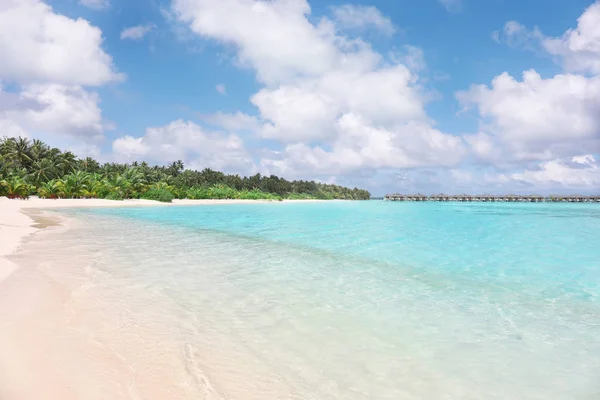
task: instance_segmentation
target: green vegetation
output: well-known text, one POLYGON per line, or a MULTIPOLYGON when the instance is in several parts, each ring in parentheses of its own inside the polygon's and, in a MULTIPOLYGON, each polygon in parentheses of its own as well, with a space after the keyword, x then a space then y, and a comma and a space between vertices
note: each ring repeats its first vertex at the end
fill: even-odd
POLYGON ((258 174, 248 177, 227 174, 207 168, 201 171, 184 169, 184 162, 176 161, 166 166, 151 166, 144 162, 128 164, 107 163, 102 164, 89 157, 80 160, 73 153, 53 148, 38 140, 31 141, 24 138, 0 138, 0 195, 12 198, 26 198, 32 195, 37 195, 43 198, 99 198, 116 200, 144 198, 168 203, 175 199, 248 199, 252 200, 315 199, 334 199, 367 200, 371 197, 368 191, 355 188, 351 189, 336 185, 317 183, 313 181, 288 181, 273 175, 265 176, 258 174))
POLYGON ((152 200, 169 203, 173 201, 174 196, 168 189, 151 188, 141 195, 142 199, 152 200))

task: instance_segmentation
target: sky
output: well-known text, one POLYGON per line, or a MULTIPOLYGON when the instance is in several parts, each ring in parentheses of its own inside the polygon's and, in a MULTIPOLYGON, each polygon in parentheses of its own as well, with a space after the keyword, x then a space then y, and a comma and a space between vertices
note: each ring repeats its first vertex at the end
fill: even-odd
POLYGON ((26 136, 106 162, 146 161, 161 165, 181 158, 190 169, 212 168, 242 175, 273 174, 290 179, 309 179, 369 189, 374 196, 393 192, 450 193, 599 193, 600 185, 600 0, 361 0, 351 2, 334 0, 4 0, 0 1, 0 136, 26 136))

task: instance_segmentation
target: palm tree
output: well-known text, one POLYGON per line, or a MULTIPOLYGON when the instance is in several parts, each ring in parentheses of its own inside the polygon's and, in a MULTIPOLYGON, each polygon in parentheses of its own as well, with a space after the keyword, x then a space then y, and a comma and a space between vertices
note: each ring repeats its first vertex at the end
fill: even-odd
POLYGON ((185 170, 177 177, 177 181, 182 185, 188 187, 193 187, 193 186, 198 184, 199 182, 197 174, 190 170, 185 170))
POLYGON ((61 191, 61 187, 58 181, 54 180, 49 180, 51 181, 46 182, 39 187, 38 191, 38 195, 43 198, 47 198, 54 199, 58 198, 61 191))
POLYGON ((141 193, 145 187, 147 183, 145 178, 140 169, 135 167, 126 170, 121 176, 124 180, 128 181, 129 184, 127 188, 127 192, 125 193, 125 197, 130 197, 131 191, 141 193))
POLYGON ((25 182, 25 180, 18 176, 14 176, 7 179, 0 180, 0 187, 2 187, 2 191, 7 197, 12 199, 17 198, 25 199, 29 197, 29 193, 32 187, 32 186, 25 182))
POLYGON ((44 142, 40 141, 42 140, 34 139, 31 148, 31 155, 33 160, 36 161, 40 160, 45 157, 49 150, 49 146, 47 146, 44 142))
POLYGON ((168 167, 168 173, 173 176, 176 176, 180 174, 184 169, 184 164, 181 160, 177 160, 177 161, 171 163, 168 167))
POLYGON ((30 175, 34 183, 38 185, 47 182, 57 176, 57 169, 53 162, 50 159, 44 158, 33 162, 30 175))
POLYGON ((66 151, 58 156, 58 167, 62 172, 64 174, 72 173, 75 169, 76 163, 76 157, 71 151, 66 151))
POLYGON ((16 197, 25 197, 31 192, 36 192, 43 197, 109 197, 117 199, 145 196, 149 189, 165 190, 178 197, 183 198, 187 196, 202 197, 222 197, 227 198, 245 196, 249 198, 262 198, 279 194, 282 198, 291 194, 305 198, 369 198, 369 192, 356 189, 352 190, 335 185, 322 184, 311 181, 288 181, 273 175, 265 177, 259 174, 249 178, 236 175, 229 175, 207 168, 201 171, 185 170, 183 162, 179 160, 164 166, 150 166, 145 162, 130 164, 106 163, 102 165, 92 158, 79 159, 71 152, 52 148, 38 140, 31 141, 25 138, 0 138, 0 194, 9 194, 16 197))
POLYGON ((85 159, 79 160, 79 169, 92 173, 98 172, 100 170, 100 166, 98 162, 92 158, 90 157, 86 157, 85 159))
POLYGON ((6 157, 10 160, 19 168, 23 168, 30 164, 32 160, 31 155, 31 145, 29 139, 24 138, 20 138, 16 139, 13 138, 9 139, 5 142, 6 148, 6 157))
POLYGON ((0 176, 7 176, 9 175, 9 171, 11 170, 9 161, 4 155, 0 154, 0 176))
POLYGON ((111 192, 113 192, 118 195, 119 198, 127 198, 131 188, 131 183, 125 178, 119 174, 114 174, 107 178, 105 181, 106 188, 111 192))
POLYGON ((79 198, 83 197, 85 188, 86 189, 89 177, 89 174, 83 171, 77 171, 73 173, 68 175, 67 175, 62 179, 58 181, 59 192, 61 197, 68 198, 79 198))
POLYGON ((60 149, 56 148, 52 148, 48 150, 46 154, 46 157, 58 162, 58 159, 61 153, 60 149))

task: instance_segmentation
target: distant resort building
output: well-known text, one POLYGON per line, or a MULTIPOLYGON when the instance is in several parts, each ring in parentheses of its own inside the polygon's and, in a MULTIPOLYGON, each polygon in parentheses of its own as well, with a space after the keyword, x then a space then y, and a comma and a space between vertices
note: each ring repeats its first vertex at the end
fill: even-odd
POLYGON ((551 196, 531 195, 491 195, 487 194, 481 195, 472 195, 466 194, 452 195, 440 194, 427 196, 423 194, 389 194, 384 197, 385 201, 423 202, 536 202, 546 202, 555 203, 559 202, 572 203, 600 203, 600 195, 591 196, 573 195, 563 196, 555 195, 551 196))

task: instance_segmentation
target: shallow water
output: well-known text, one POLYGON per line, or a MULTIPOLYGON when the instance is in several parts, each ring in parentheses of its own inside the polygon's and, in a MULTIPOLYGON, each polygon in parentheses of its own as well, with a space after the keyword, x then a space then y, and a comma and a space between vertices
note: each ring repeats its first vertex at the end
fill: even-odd
MULTIPOLYGON (((135 382, 150 377, 202 399, 600 399, 600 207, 593 204, 480 204, 397 203, 371 202, 287 203, 73 210, 63 212, 79 221, 70 228, 37 238, 20 257, 27 259, 27 250, 43 254, 49 265, 71 265, 55 279, 75 282, 79 299, 72 299, 77 320, 70 334, 87 335, 101 348, 111 348, 132 374, 125 385, 133 398, 143 398, 135 382), (110 343, 121 336, 120 344, 110 343)), ((93 385, 99 376, 77 378, 93 385)), ((68 335, 64 334, 54 343, 64 343, 68 335)), ((109 380, 115 377, 100 368, 109 380)), ((78 374, 74 362, 70 373, 78 374)))

